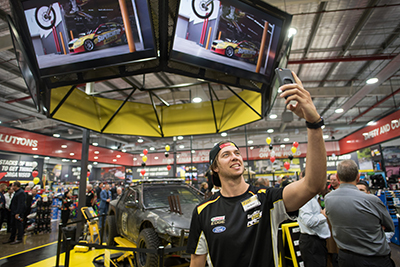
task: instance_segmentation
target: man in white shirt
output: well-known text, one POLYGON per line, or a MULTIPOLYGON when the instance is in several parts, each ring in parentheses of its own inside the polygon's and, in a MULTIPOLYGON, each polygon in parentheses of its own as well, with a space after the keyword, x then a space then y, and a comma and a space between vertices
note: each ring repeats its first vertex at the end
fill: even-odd
MULTIPOLYGON (((299 246, 305 266, 322 267, 326 267, 328 253, 326 245, 326 239, 330 237, 331 235, 325 214, 324 214, 318 201, 318 194, 299 209, 298 221, 300 229, 300 235, 299 246)), ((306 174, 304 169, 300 176, 300 179, 306 174)))

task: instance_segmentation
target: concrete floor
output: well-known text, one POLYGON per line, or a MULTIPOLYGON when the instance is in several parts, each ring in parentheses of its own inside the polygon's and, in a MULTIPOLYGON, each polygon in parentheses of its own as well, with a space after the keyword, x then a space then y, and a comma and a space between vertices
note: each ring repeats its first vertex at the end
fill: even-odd
MULTIPOLYGON (((32 235, 30 234, 26 234, 22 243, 14 245, 6 244, 1 243, 8 240, 9 236, 5 231, 0 231, 0 266, 5 267, 29 266, 32 267, 41 266, 39 267, 55 266, 57 248, 58 226, 58 221, 54 221, 52 224, 52 233, 44 233, 32 235)), ((82 266, 83 267, 94 266, 92 260, 98 255, 99 255, 105 252, 102 250, 96 250, 85 253, 75 253, 71 250, 71 257, 70 266, 78 267, 82 266)), ((396 264, 396 266, 400 266, 400 246, 393 244, 390 244, 392 251, 392 258, 396 264)), ((64 253, 62 253, 60 260, 60 266, 64 265, 64 253)))

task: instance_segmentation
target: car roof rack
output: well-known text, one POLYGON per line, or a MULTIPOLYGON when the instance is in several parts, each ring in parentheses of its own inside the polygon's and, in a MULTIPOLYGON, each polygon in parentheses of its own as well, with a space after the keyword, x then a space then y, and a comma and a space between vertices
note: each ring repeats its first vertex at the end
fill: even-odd
POLYGON ((184 178, 161 178, 159 179, 141 179, 134 182, 135 185, 140 184, 144 184, 148 183, 155 184, 161 184, 178 183, 183 183, 185 182, 184 178))

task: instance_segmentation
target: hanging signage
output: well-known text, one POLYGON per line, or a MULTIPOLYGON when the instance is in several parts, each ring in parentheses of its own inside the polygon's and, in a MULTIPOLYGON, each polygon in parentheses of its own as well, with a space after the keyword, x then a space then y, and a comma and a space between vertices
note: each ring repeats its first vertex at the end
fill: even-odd
POLYGON ((375 125, 366 126, 363 128, 343 138, 339 141, 339 145, 341 149, 341 154, 345 154, 362 148, 381 143, 400 136, 400 109, 391 114, 377 121, 375 125))
POLYGON ((43 159, 35 158, 28 156, 12 155, 0 154, 0 181, 21 180, 28 180, 30 181, 34 179, 32 172, 35 168, 38 172, 37 177, 42 178, 43 163, 43 159))

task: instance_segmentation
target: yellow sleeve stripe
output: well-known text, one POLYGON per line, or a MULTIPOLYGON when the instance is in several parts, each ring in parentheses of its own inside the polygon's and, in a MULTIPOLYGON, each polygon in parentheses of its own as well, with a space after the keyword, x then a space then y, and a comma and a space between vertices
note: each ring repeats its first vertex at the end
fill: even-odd
POLYGON ((210 204, 211 204, 217 201, 220 197, 219 195, 216 199, 208 201, 209 202, 206 202, 203 204, 197 207, 198 214, 200 214, 204 208, 210 204))
POLYGON ((260 189, 256 192, 259 193, 266 193, 266 189, 260 189))

